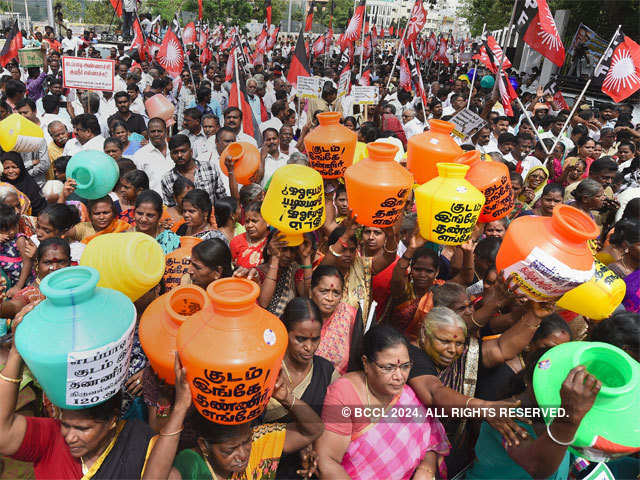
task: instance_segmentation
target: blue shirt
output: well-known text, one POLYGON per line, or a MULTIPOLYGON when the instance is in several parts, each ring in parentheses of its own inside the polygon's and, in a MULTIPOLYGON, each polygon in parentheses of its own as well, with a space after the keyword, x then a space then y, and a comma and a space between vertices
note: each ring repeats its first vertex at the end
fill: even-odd
MULTIPOLYGON (((222 109, 220 104, 216 99, 212 99, 208 106, 213 114, 218 118, 220 124, 222 124, 223 119, 222 114, 222 109)), ((204 109, 198 105, 196 101, 192 101, 186 108, 191 108, 195 107, 199 109, 203 114, 208 113, 202 110, 204 109)))

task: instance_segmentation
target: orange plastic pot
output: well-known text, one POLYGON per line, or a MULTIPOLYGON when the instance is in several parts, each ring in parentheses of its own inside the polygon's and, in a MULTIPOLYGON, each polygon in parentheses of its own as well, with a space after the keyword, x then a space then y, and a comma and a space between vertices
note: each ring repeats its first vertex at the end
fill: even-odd
POLYGON ((251 184, 251 178, 256 172, 260 165, 260 151, 253 145, 246 142, 233 142, 226 147, 220 155, 219 164, 223 173, 228 176, 228 172, 224 159, 230 154, 234 163, 234 173, 237 183, 244 185, 251 184))
POLYGON ((176 347, 176 338, 180 327, 188 320, 200 316, 207 319, 213 312, 211 303, 205 291, 196 285, 188 285, 186 286, 177 286, 174 290, 159 297, 152 302, 144 312, 141 318, 139 328, 139 337, 141 345, 150 362, 152 368, 161 379, 170 384, 175 384, 174 367, 174 362, 176 347))
POLYGON ((404 207, 410 190, 413 184, 413 175, 394 160, 398 148, 391 144, 376 142, 366 145, 370 156, 347 168, 344 175, 347 194, 350 207, 357 216, 358 223, 365 226, 383 228, 391 226, 396 222, 404 207))
POLYGON ((430 130, 420 134, 412 136, 408 141, 407 156, 407 168, 413 174, 416 183, 422 184, 438 176, 438 171, 436 165, 439 163, 449 163, 453 162, 464 153, 454 140, 450 135, 454 127, 453 123, 435 119, 429 120, 430 130))
POLYGON ((187 269, 190 264, 191 258, 191 252, 194 246, 200 243, 203 239, 189 236, 184 236, 180 238, 180 247, 165 256, 165 272, 163 276, 163 281, 167 289, 171 290, 179 286, 184 275, 187 274, 187 269))
POLYGON ((509 225, 496 258, 496 266, 517 290, 535 301, 555 301, 567 292, 589 280, 595 275, 594 259, 587 242, 597 237, 600 229, 587 214, 573 207, 566 205, 559 205, 554 208, 551 217, 533 216, 525 216, 517 218, 509 225))
POLYGON ((167 97, 159 93, 145 101, 145 106, 149 119, 158 117, 164 119, 168 128, 175 123, 174 117, 175 107, 167 97))
POLYGON ((260 416, 270 399, 288 343, 286 328, 278 318, 260 307, 256 303, 260 290, 254 282, 240 278, 224 278, 211 283, 206 290, 213 307, 213 315, 195 316, 183 324, 178 333, 177 344, 181 361, 185 368, 195 407, 204 418, 217 423, 228 424, 240 424, 248 422, 260 416))
POLYGON ((500 219, 508 215, 514 207, 514 200, 508 167, 500 162, 486 161, 482 161, 479 151, 471 150, 460 157, 455 161, 470 166, 465 177, 469 182, 482 192, 485 197, 485 203, 477 222, 486 223, 500 219))
POLYGON ((339 123, 342 115, 338 112, 322 112, 317 115, 319 125, 309 132, 304 139, 304 143, 310 166, 319 172, 323 178, 338 178, 343 176, 345 169, 353 163, 357 140, 357 134, 339 123))

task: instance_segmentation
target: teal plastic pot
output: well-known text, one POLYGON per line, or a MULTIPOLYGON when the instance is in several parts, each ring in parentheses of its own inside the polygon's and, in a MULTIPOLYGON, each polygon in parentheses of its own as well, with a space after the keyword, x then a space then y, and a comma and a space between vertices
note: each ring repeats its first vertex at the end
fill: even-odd
POLYGON ((66 177, 74 179, 77 183, 75 193, 84 198, 89 199, 97 199, 103 197, 112 191, 118 180, 119 176, 119 169, 117 164, 113 158, 103 152, 96 150, 87 150, 78 153, 69 160, 66 170, 66 177))
MULTIPOLYGON (((587 371, 603 383, 593 406, 583 419, 576 433, 575 440, 571 447, 578 455, 594 461, 602 461, 640 451, 640 423, 639 419, 640 405, 640 364, 622 350, 607 343, 595 342, 569 342, 554 347, 542 356, 535 368, 533 378, 533 387, 539 407, 559 407, 561 403, 560 392, 561 386, 570 370, 579 365, 584 365, 587 371)), ((547 415, 544 420, 549 423, 554 419, 547 415)))
POLYGON ((74 266, 58 270, 46 276, 40 284, 41 291, 47 298, 26 315, 16 330, 15 343, 20 354, 52 403, 63 409, 77 409, 89 407, 106 401, 120 390, 126 377, 135 325, 136 313, 133 303, 124 294, 111 289, 96 287, 99 280, 99 272, 91 267, 74 266))

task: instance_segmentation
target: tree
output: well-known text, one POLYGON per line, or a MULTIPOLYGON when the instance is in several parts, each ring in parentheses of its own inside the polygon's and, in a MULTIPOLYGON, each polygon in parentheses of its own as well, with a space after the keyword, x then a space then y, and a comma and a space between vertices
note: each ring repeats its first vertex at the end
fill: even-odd
POLYGON ((106 1, 99 2, 85 1, 84 14, 82 6, 79 0, 62 0, 62 10, 65 20, 75 22, 81 21, 87 24, 95 24, 104 25, 108 22, 118 26, 121 22, 121 19, 114 15, 114 10, 110 3, 106 1))

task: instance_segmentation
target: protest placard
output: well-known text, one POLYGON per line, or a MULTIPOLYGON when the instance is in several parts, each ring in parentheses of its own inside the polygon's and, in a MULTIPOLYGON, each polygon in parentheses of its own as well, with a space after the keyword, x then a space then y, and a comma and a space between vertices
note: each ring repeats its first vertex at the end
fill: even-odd
POLYGON ((297 91, 301 98, 312 98, 316 99, 320 97, 321 93, 321 82, 319 77, 313 77, 297 76, 297 91))
POLYGON ((356 105, 373 105, 378 103, 379 89, 375 86, 360 86, 354 85, 351 90, 351 94, 353 98, 353 103, 356 105))
POLYGON ((69 88, 89 90, 114 91, 115 61, 108 59, 99 59, 63 56, 62 60, 63 82, 64 88, 69 88))
POLYGON ((453 132, 453 134, 463 139, 467 138, 469 136, 485 123, 486 123, 484 119, 470 110, 465 108, 453 116, 449 121, 455 125, 453 132))

